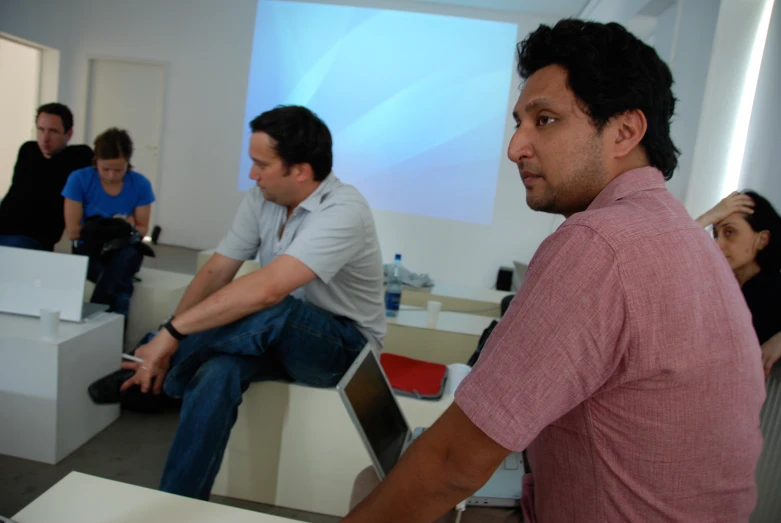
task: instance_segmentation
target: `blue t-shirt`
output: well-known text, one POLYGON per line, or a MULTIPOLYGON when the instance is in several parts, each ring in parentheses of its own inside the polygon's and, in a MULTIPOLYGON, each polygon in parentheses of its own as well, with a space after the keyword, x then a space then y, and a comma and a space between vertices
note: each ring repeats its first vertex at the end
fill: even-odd
POLYGON ((116 215, 131 216, 136 208, 150 204, 155 201, 151 184, 148 179, 141 174, 131 170, 125 174, 122 189, 118 195, 112 196, 106 193, 100 181, 99 174, 95 167, 90 166, 72 172, 69 177, 62 192, 62 196, 82 204, 85 218, 97 215, 105 217, 112 217, 116 215))

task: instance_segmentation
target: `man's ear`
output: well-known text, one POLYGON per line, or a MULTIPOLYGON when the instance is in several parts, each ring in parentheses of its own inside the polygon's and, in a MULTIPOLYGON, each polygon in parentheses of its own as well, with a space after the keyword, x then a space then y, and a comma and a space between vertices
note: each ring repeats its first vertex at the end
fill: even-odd
POLYGON ((624 158, 640 144, 646 133, 647 129, 647 121, 643 111, 636 109, 619 114, 613 118, 613 124, 615 139, 612 145, 612 156, 616 158, 624 158))
POLYGON ((310 179, 314 179, 314 173, 312 168, 309 163, 300 163, 293 165, 290 169, 291 173, 297 181, 306 181, 310 179))
POLYGON ((70 130, 65 133, 66 141, 66 143, 70 141, 72 137, 73 133, 73 128, 70 129, 70 130))

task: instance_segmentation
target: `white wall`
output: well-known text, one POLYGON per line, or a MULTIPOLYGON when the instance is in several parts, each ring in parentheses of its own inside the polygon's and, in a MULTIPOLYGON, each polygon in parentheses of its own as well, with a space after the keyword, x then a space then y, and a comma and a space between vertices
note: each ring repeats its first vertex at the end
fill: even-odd
POLYGON ((720 0, 680 0, 676 4, 660 15, 655 42, 658 50, 667 61, 672 71, 674 80, 673 91, 678 100, 671 128, 672 139, 681 151, 678 167, 673 177, 667 184, 668 189, 681 201, 685 201, 690 182, 695 145, 702 112, 703 93, 706 87, 707 78, 720 4, 720 0))
POLYGON ((739 119, 750 115, 751 107, 741 107, 741 101, 753 48, 765 5, 767 0, 722 0, 720 8, 707 80, 702 103, 702 115, 699 123, 688 189, 685 204, 692 216, 697 216, 706 211, 737 186, 726 188, 725 180, 740 168, 740 164, 733 168, 729 167, 730 153, 739 119))
MULTIPOLYGON (((160 187, 155 213, 163 229, 161 242, 198 248, 214 248, 226 230, 242 197, 234 188, 240 155, 247 153, 242 140, 243 113, 257 0, 188 0, 135 0, 131 2, 104 2, 97 0, 28 0, 23 3, 12 0, 0 0, 0 30, 61 50, 60 101, 69 105, 75 114, 74 144, 83 140, 88 58, 95 56, 168 62, 169 70, 159 175, 160 187)), ((390 260, 394 252, 403 252, 406 266, 418 272, 429 272, 437 281, 492 286, 499 265, 511 265, 513 260, 527 261, 552 228, 553 217, 532 212, 526 207, 523 189, 514 165, 504 160, 499 175, 493 224, 484 226, 385 212, 375 212, 384 258, 390 260)), ((495 11, 435 5, 408 1, 346 1, 338 3, 401 9, 518 22, 522 36, 535 28, 543 19, 509 15, 495 11)), ((518 92, 518 85, 512 85, 505 140, 496 146, 504 156, 512 128, 510 113, 518 92)))
POLYGON ((160 163, 160 193, 155 212, 164 229, 164 242, 195 247, 214 247, 230 221, 242 196, 234 190, 239 158, 245 148, 241 143, 244 106, 256 0, 232 0, 224 5, 218 0, 135 0, 131 2, 105 2, 98 0, 32 0, 21 2, 2 0, 0 4, 0 30, 60 50, 59 100, 72 108, 75 119, 73 144, 83 142, 87 86, 87 66, 89 57, 110 57, 167 62, 169 71, 160 163))
POLYGON ((685 200, 688 189, 696 136, 701 115, 702 97, 706 81, 721 0, 679 0, 657 16, 653 34, 646 40, 638 29, 643 29, 651 16, 643 14, 654 0, 604 0, 597 2, 592 2, 581 16, 602 22, 618 22, 635 31, 637 36, 653 46, 661 58, 668 63, 674 78, 673 92, 677 99, 676 111, 671 126, 671 137, 681 152, 678 168, 666 186, 679 200, 685 200))
POLYGON ((781 212, 781 105, 778 94, 781 90, 781 0, 776 0, 768 32, 750 123, 741 173, 740 188, 749 188, 754 189, 764 196, 781 212))
POLYGON ((0 37, 0 113, 2 120, 0 127, 0 200, 4 197, 10 185, 19 147, 24 142, 36 139, 35 118, 40 80, 41 54, 40 50, 11 40, 0 37))

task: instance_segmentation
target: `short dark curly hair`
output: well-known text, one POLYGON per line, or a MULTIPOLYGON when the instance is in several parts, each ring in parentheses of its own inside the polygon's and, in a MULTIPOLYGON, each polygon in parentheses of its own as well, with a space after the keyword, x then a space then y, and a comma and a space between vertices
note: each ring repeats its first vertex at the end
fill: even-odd
POLYGON ((323 181, 332 170, 333 159, 332 146, 332 136, 326 124, 314 113, 304 106, 278 106, 271 110, 263 113, 250 122, 251 132, 263 132, 273 139, 276 151, 286 167, 301 163, 308 163, 311 167, 316 181, 323 181))
POLYGON ((558 64, 567 70, 569 86, 589 116, 594 126, 601 132, 611 118, 629 110, 641 110, 648 121, 647 131, 641 142, 651 165, 663 172, 666 181, 671 178, 678 162, 679 153, 670 136, 670 121, 673 115, 676 101, 671 89, 673 82, 671 71, 652 48, 641 41, 616 22, 605 24, 572 19, 560 20, 554 27, 542 25, 517 46, 518 74, 525 80, 544 67, 558 64))
POLYGON ((742 193, 749 196, 754 202, 753 214, 746 215, 746 220, 755 232, 769 231, 770 237, 767 245, 757 254, 756 261, 763 271, 769 271, 778 272, 781 268, 781 217, 770 202, 765 198, 754 191, 745 189, 742 193))

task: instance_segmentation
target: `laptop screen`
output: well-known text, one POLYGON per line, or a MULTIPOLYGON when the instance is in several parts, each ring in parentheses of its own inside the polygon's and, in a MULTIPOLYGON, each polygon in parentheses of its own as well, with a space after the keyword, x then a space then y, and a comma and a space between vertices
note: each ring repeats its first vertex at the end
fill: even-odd
POLYGON ((385 477, 399 459, 409 432, 408 426, 381 369, 379 362, 372 349, 367 347, 365 356, 349 381, 344 387, 344 393, 363 432, 366 440, 382 470, 378 471, 385 477))
POLYGON ((39 316, 41 308, 52 308, 60 311, 60 320, 81 321, 88 261, 87 257, 74 255, 7 247, 0 247, 0 312, 34 316, 39 316))

